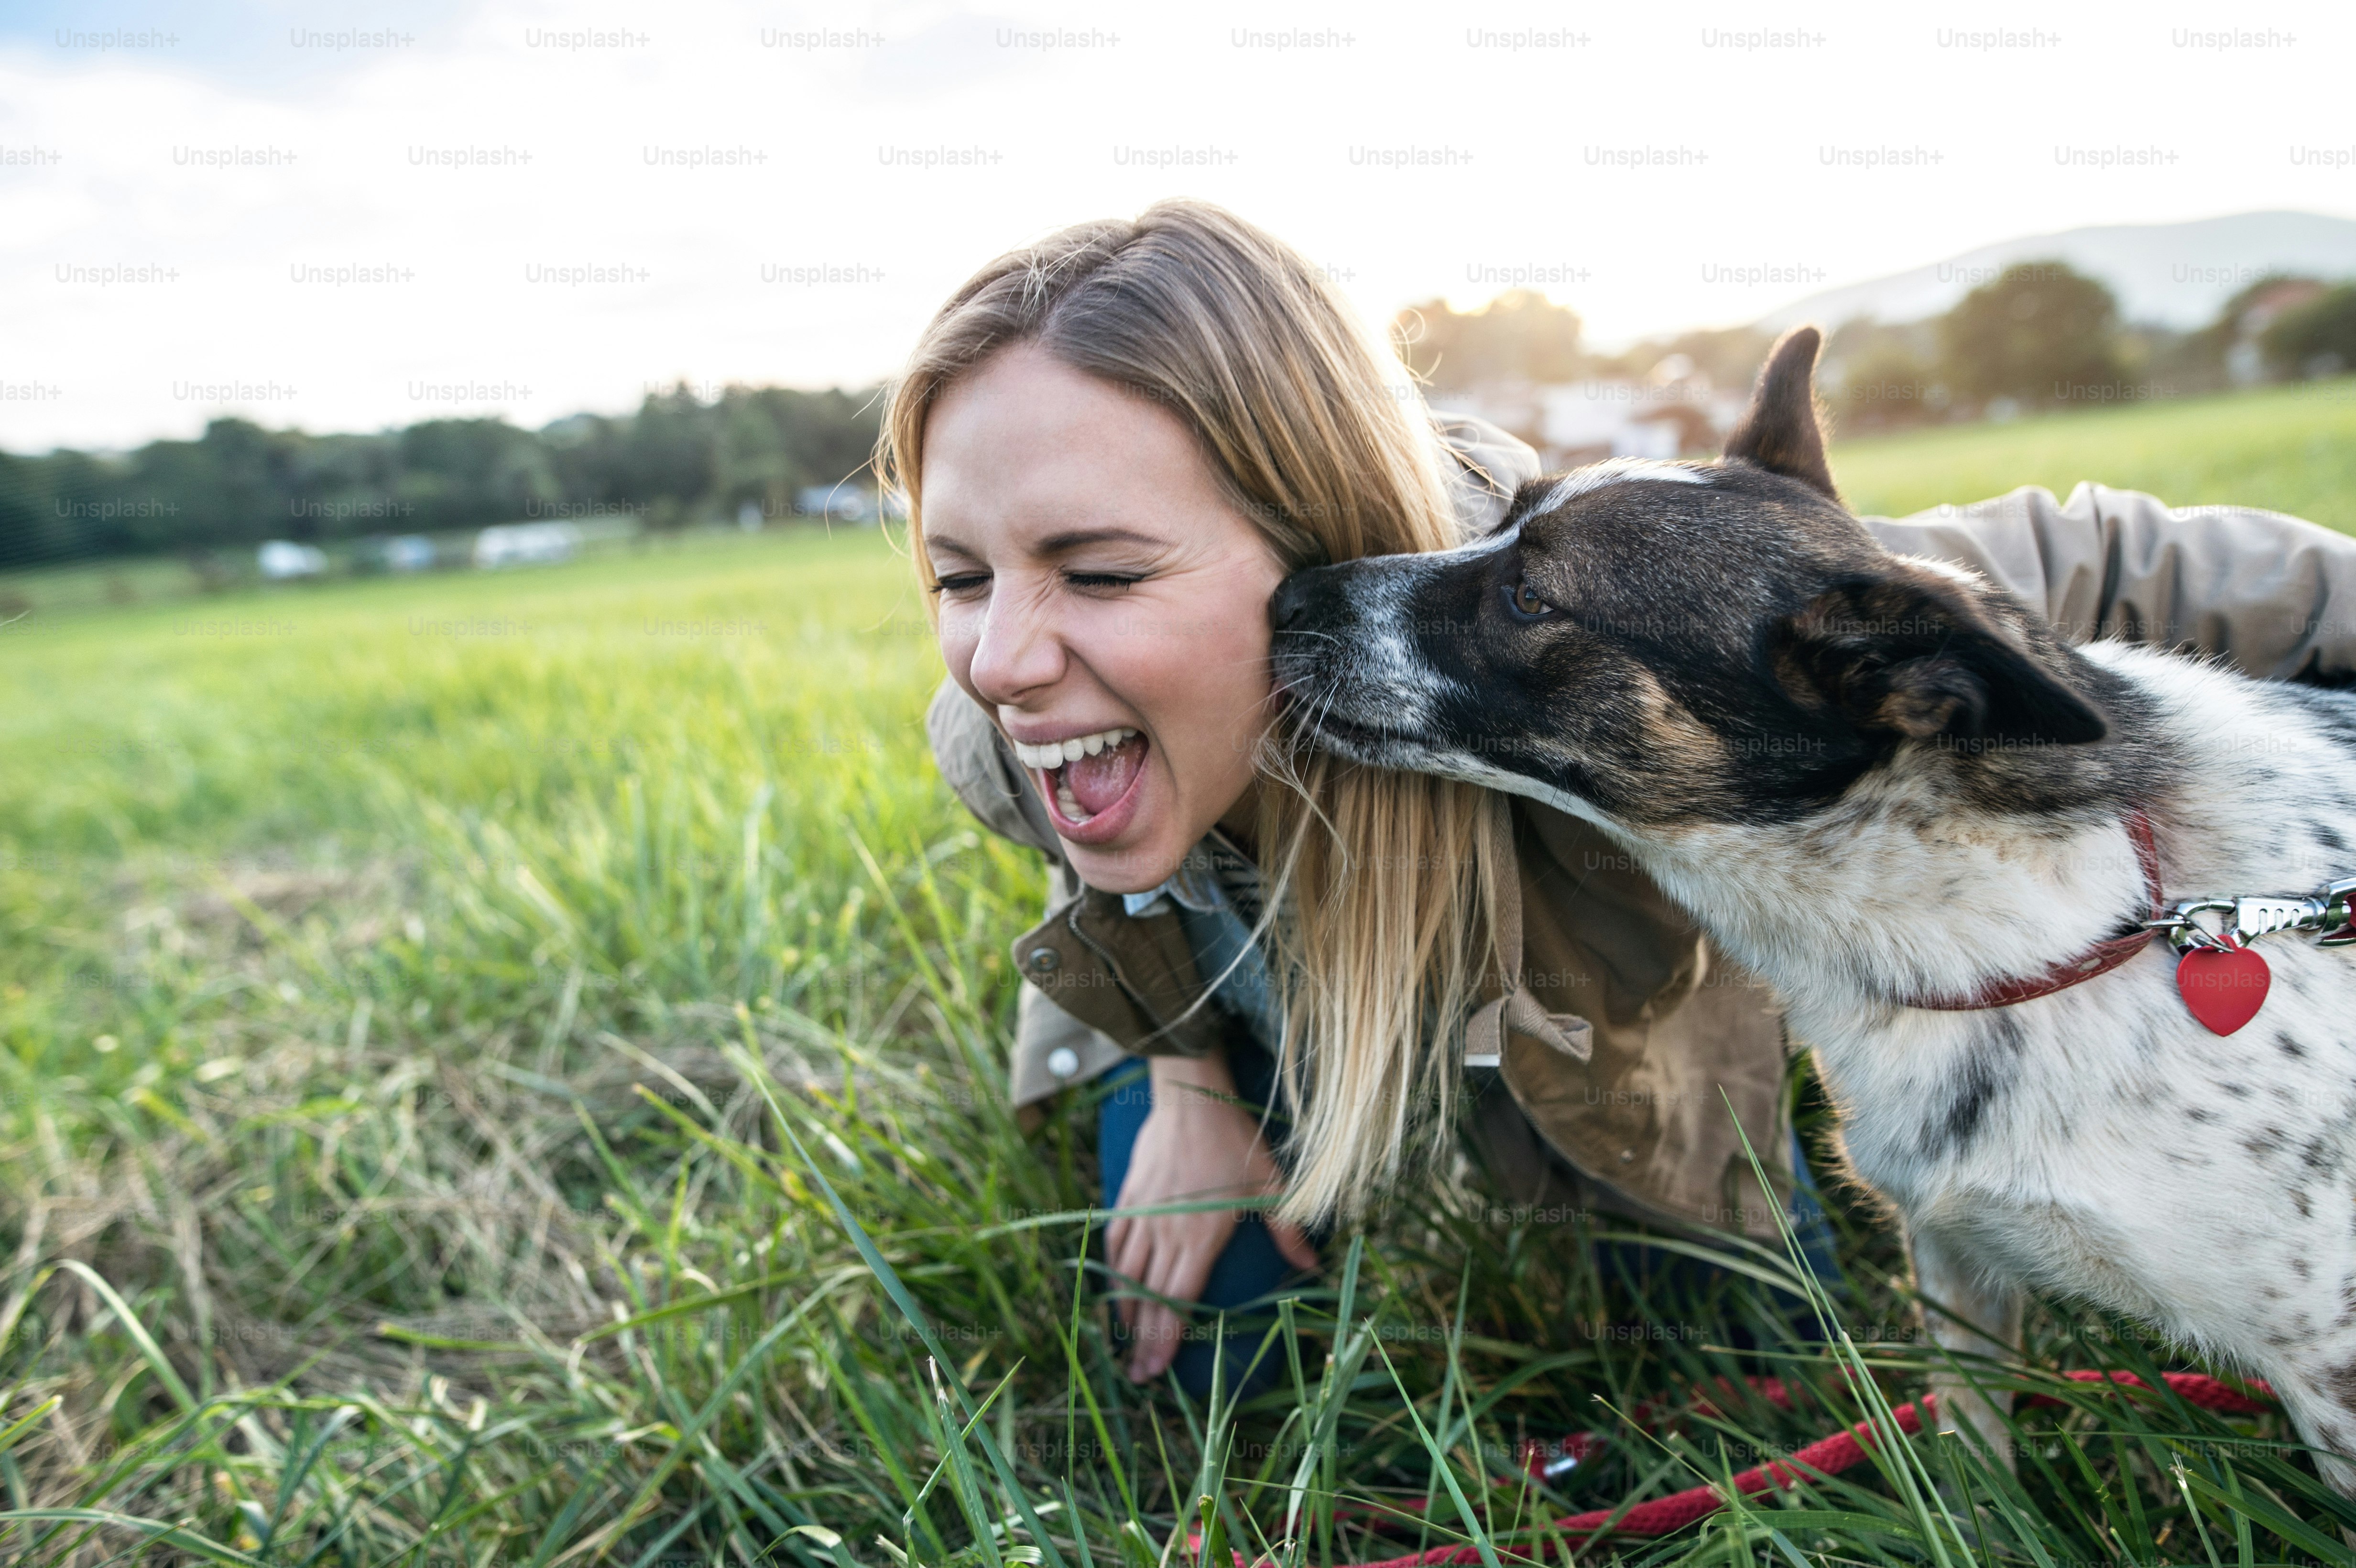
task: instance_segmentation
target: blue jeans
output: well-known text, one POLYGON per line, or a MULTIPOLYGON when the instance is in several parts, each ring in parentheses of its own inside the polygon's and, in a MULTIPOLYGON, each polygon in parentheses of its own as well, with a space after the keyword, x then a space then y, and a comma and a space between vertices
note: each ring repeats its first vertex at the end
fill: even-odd
MULTIPOLYGON (((1259 1212, 1247 1212, 1215 1263, 1199 1299, 1205 1319, 1226 1311, 1225 1339, 1189 1336, 1172 1365, 1183 1389, 1196 1398, 1208 1397, 1215 1361, 1224 1358, 1229 1386, 1240 1399, 1271 1387, 1289 1364, 1282 1345, 1272 1342, 1260 1353, 1274 1320, 1273 1303, 1286 1294, 1281 1288, 1296 1271, 1279 1251, 1259 1212), (1246 1374, 1256 1355, 1259 1363, 1246 1374)), ((1133 1058, 1102 1078, 1108 1091, 1098 1108, 1098 1149, 1104 1207, 1114 1208, 1129 1170, 1135 1142, 1153 1102, 1146 1061, 1133 1058)), ((1274 1061, 1264 1051, 1234 1052, 1229 1061, 1239 1099, 1251 1107, 1269 1105, 1275 1088, 1274 1061)), ((1283 1124, 1272 1119, 1272 1133, 1283 1124)))
MULTIPOLYGON (((1246 1213, 1215 1264, 1199 1299, 1208 1317, 1226 1311, 1225 1344, 1209 1338, 1189 1338, 1172 1365, 1183 1389, 1199 1399, 1210 1391, 1215 1360, 1223 1355, 1237 1398, 1268 1389, 1288 1364, 1280 1343, 1259 1351, 1293 1268, 1280 1254, 1259 1213, 1246 1213), (1247 1376, 1243 1371, 1257 1354, 1260 1363, 1247 1376)), ((1098 1107, 1098 1149, 1104 1207, 1114 1208, 1128 1173, 1135 1142, 1153 1103, 1146 1061, 1134 1058, 1103 1077, 1106 1093, 1098 1107)), ((1636 1243, 1606 1242, 1594 1247, 1596 1267, 1631 1283, 1705 1287, 1726 1272, 1709 1264, 1636 1243)), ((1821 1282, 1830 1287, 1841 1279, 1830 1225, 1795 1133, 1793 1147, 1795 1187, 1790 1214, 1802 1250, 1821 1282)), ((1275 1061, 1263 1051, 1232 1052, 1229 1063, 1239 1098, 1248 1106, 1270 1105, 1276 1091, 1275 1061)), ((1814 1340, 1822 1335, 1815 1316, 1797 1297, 1775 1292, 1798 1338, 1814 1340)), ((1280 1116, 1270 1119, 1272 1131, 1283 1126, 1280 1116)))

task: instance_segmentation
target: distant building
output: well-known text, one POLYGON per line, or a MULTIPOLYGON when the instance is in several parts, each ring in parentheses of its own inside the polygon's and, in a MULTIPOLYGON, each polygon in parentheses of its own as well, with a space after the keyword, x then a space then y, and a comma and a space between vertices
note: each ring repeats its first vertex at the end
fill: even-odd
POLYGON ((433 540, 423 535, 394 536, 386 541, 383 551, 383 560, 388 571, 405 573, 430 570, 437 559, 433 540))
POLYGON ((571 522, 556 521, 494 526, 481 530, 473 547, 473 562, 477 569, 493 569, 521 565, 552 564, 570 560, 578 553, 583 537, 580 528, 571 522))
POLYGON ((2232 325, 2233 337, 2224 356, 2229 377, 2235 385, 2251 385, 2265 379, 2267 370, 2262 339, 2266 329, 2284 314, 2305 304, 2325 293, 2328 285, 2310 278, 2286 278, 2263 289, 2243 307, 2232 325))
POLYGON ((363 571, 409 573, 430 570, 436 561, 435 547, 428 536, 415 534, 397 536, 372 536, 360 540, 355 557, 355 565, 363 571))
POLYGON ((1569 468, 1611 457, 1668 458, 1713 451, 1741 412, 1742 399, 1715 390, 1708 378, 1681 355, 1671 355, 1644 380, 1596 379, 1558 384, 1501 383, 1433 396, 1435 408, 1481 416, 1537 447, 1548 471, 1569 468))
POLYGON ((1551 460, 1549 466, 1571 466, 1609 457, 1675 458, 1683 448, 1682 427, 1653 388, 1620 380, 1590 380, 1540 389, 1539 444, 1551 460))
POLYGON ((796 510, 801 515, 863 524, 877 521, 881 511, 875 491, 848 480, 835 485, 804 486, 797 493, 796 510))
POLYGON ((269 581, 283 581, 322 576, 326 571, 327 559, 323 551, 313 546, 284 540, 272 540, 262 544, 257 553, 257 564, 262 576, 269 581))

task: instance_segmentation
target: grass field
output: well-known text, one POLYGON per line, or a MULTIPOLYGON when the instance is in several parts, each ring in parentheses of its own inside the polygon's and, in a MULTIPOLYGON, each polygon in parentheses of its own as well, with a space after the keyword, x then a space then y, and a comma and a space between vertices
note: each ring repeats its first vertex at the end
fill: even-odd
MULTIPOLYGON (((1089 1255, 1090 1108, 1079 1103, 1026 1133, 1002 1109, 1002 1052, 1014 997, 1002 946, 1036 912, 1037 867, 975 829, 931 772, 919 719, 937 667, 905 571, 874 534, 721 539, 530 573, 383 581, 29 617, 0 635, 0 1556, 10 1562, 402 1564, 944 1563, 1195 1568, 1229 1544, 1285 1564, 1359 1562, 1470 1541, 1486 1562, 1560 1554, 1543 1521, 1719 1479, 1919 1392, 1927 1368, 1887 1229, 1837 1190, 1846 1346, 1787 1344, 1754 1290, 1638 1300, 1598 1282, 1581 1243, 1601 1226, 1494 1206, 1464 1183, 1430 1182, 1361 1238, 1338 1238, 1276 1391, 1238 1410, 1204 1411, 1115 1371, 1089 1255), (1602 1432, 1601 1456, 1545 1486, 1517 1476, 1522 1443, 1602 1432), (1787 1411, 1739 1381, 1766 1371, 1799 1393, 1787 1411), (1335 1499, 1389 1504, 1389 1530, 1335 1499)), ((2023 1411, 2018 1478, 1936 1436, 1624 1552, 1629 1563, 2345 1563, 2356 1508, 2328 1494, 2276 1417, 2222 1419, 2169 1397, 2103 1397, 2051 1371, 2196 1365, 2118 1322, 2046 1310, 2010 1385, 2060 1400, 2023 1411)), ((2225 496, 2168 485, 2204 421, 2152 409, 1842 447, 1839 472, 1860 505, 1893 508, 2082 477, 2287 507, 2350 527, 2348 400, 2289 393, 2304 468, 2264 443, 2291 415, 2254 417, 2225 496)))
POLYGON ((1864 515, 1896 515, 1998 495, 2023 485, 2041 485, 2064 496, 2082 480, 2154 494, 2177 506, 2230 504, 2267 507, 2356 532, 2356 378, 2297 386, 2160 403, 2053 414, 2001 424, 1959 425, 1835 443, 1832 455, 1837 478, 1850 507, 1864 515))

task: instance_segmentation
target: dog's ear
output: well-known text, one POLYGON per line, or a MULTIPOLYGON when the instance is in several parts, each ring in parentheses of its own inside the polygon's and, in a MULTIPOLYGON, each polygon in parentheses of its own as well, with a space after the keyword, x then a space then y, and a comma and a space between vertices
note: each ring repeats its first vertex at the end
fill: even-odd
POLYGON ((1859 731, 1890 737, 1944 741, 1970 750, 2044 744, 2082 744, 2103 740, 2108 730, 2102 713, 1954 583, 1920 566, 1901 565, 1890 573, 1853 578, 1820 592, 1805 608, 1778 624, 1770 638, 1769 663, 1779 683, 1803 708, 1837 713, 1859 731))
POLYGON ((1801 325, 1785 334, 1772 349, 1759 377, 1753 399, 1730 437, 1722 455, 1803 482, 1829 498, 1839 500, 1827 463, 1811 378, 1822 341, 1816 327, 1801 325))

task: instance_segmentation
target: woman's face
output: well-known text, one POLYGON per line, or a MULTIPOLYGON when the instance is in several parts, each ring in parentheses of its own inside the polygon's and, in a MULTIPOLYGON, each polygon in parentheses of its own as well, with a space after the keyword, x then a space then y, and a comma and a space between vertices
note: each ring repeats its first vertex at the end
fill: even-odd
POLYGON ((1284 571, 1258 530, 1223 494, 1190 432, 1176 417, 1023 344, 1001 350, 951 386, 927 420, 923 453, 924 544, 940 586, 939 644, 951 677, 991 712, 1022 757, 1081 879, 1108 891, 1143 891, 1168 879, 1188 849, 1222 817, 1244 821, 1256 744, 1269 718, 1268 603, 1284 571))

